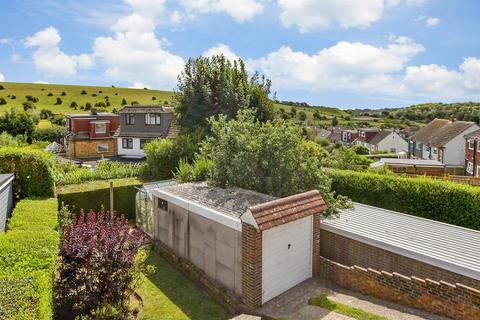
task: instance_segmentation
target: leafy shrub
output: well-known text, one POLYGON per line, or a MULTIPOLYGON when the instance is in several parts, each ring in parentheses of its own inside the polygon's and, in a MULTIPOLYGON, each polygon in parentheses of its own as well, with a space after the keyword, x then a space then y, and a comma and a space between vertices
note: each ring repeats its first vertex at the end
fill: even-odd
POLYGON ((351 149, 346 148, 345 146, 342 146, 333 150, 329 156, 329 157, 324 159, 323 164, 328 167, 332 168, 348 170, 353 170, 357 171, 366 170, 373 161, 365 156, 358 155, 351 149))
POLYGON ((0 105, 4 105, 8 103, 7 102, 5 99, 6 98, 0 97, 0 105))
POLYGON ((92 97, 96 97, 97 95, 98 94, 94 93, 93 92, 92 97))
POLYGON ((88 93, 84 90, 82 90, 81 93, 81 95, 85 95, 88 93))
POLYGON ((91 110, 92 108, 92 104, 89 102, 88 101, 85 105, 85 110, 91 110))
POLYGON ((34 103, 38 102, 40 100, 36 97, 34 97, 30 95, 27 95, 25 96, 27 101, 34 103))
POLYGON ((23 112, 18 112, 13 109, 11 111, 7 111, 3 116, 0 116, 0 132, 6 132, 14 136, 23 135, 28 138, 30 137, 39 121, 38 117, 34 117, 33 115, 23 112))
POLYGON ((135 267, 137 251, 146 243, 146 236, 139 231, 130 227, 124 217, 119 217, 112 213, 101 211, 97 213, 91 211, 85 216, 82 211, 77 220, 75 216, 72 223, 65 228, 60 249, 60 258, 58 270, 59 275, 56 285, 56 308, 57 318, 66 319, 73 319, 83 316, 93 316, 98 320, 98 315, 95 311, 100 307, 110 306, 122 309, 124 318, 128 318, 128 309, 129 300, 134 291, 134 284, 139 275, 138 271, 135 267))
POLYGON ((48 119, 52 117, 54 116, 52 115, 54 115, 52 111, 47 109, 42 109, 40 112, 40 119, 48 119))
POLYGON ((56 100, 55 105, 61 105, 62 103, 62 99, 59 97, 57 97, 56 100))
POLYGON ((53 93, 50 92, 46 95, 50 97, 51 96, 53 96, 53 93))
POLYGON ((155 100, 158 99, 154 96, 153 95, 151 99, 153 100, 155 100))
POLYGON ((197 181, 204 181, 208 179, 213 166, 213 162, 207 158, 201 157, 196 159, 195 158, 194 163, 190 164, 184 159, 180 160, 178 167, 175 173, 175 179, 182 183, 186 182, 197 181))
POLYGON ((121 104, 123 105, 127 105, 127 102, 125 98, 123 98, 121 104))
POLYGON ((140 103, 137 101, 131 101, 131 105, 134 106, 132 105, 137 105, 140 103))
POLYGON ((26 144, 25 140, 23 136, 20 136, 14 137, 6 132, 2 132, 1 134, 0 132, 0 147, 4 147, 8 146, 12 147, 25 146, 26 144))
MULTIPOLYGON (((109 180, 91 182, 87 184, 74 184, 61 187, 58 195, 59 203, 65 203, 73 213, 78 213, 80 208, 87 210, 100 210, 102 205, 106 208, 110 208, 109 187, 109 180)), ((138 190, 135 188, 142 186, 143 182, 134 178, 128 178, 124 179, 117 179, 113 180, 114 188, 114 210, 120 214, 125 215, 129 220, 134 221, 135 217, 135 196, 138 190)))
POLYGON ((77 108, 78 106, 78 104, 74 101, 72 101, 70 105, 70 108, 77 108))
POLYGON ((16 194, 19 198, 39 196, 37 197, 51 197, 55 195, 55 179, 54 164, 52 156, 42 151, 29 148, 24 148, 6 147, 0 149, 0 173, 14 173, 15 177, 13 185, 16 194))
POLYGON ((94 104, 96 105, 95 106, 96 108, 105 109, 107 105, 103 102, 98 102, 94 104))
POLYGON ((32 135, 32 139, 38 141, 46 141, 51 142, 55 141, 56 142, 61 143, 63 139, 63 137, 66 131, 66 127, 63 126, 53 125, 50 127, 46 128, 36 129, 32 135))
POLYGON ((66 96, 66 92, 62 91, 61 96, 66 96))
POLYGON ((176 143, 170 139, 155 139, 145 145, 144 148, 147 158, 147 165, 148 171, 146 174, 150 177, 157 179, 165 179, 169 178, 173 176, 173 172, 178 164, 180 157, 176 143))
POLYGON ((368 148, 362 145, 353 145, 351 149, 358 155, 368 155, 370 152, 368 148))
POLYGON ((0 85, 0 90, 4 90, 5 89, 3 85, 0 85))
POLYGON ((100 161, 94 171, 87 168, 80 168, 76 167, 74 168, 70 167, 69 170, 63 170, 63 174, 58 183, 65 185, 70 184, 76 184, 88 181, 99 180, 122 178, 138 177, 144 169, 143 168, 144 164, 137 164, 133 163, 131 164, 104 160, 106 161, 100 161))
POLYGON ((14 211, 6 233, 0 235, 0 319, 23 319, 27 320, 50 319, 53 312, 52 307, 52 293, 53 275, 59 242, 59 236, 56 230, 57 224, 56 213, 58 205, 56 199, 24 199, 18 203, 14 211))
POLYGON ((13 95, 11 97, 12 100, 16 99, 16 97, 17 96, 13 95))
POLYGON ((404 177, 396 175, 385 175, 374 173, 357 172, 340 170, 327 170, 328 174, 332 180, 332 189, 338 193, 349 197, 354 201, 383 208, 406 213, 426 218, 474 229, 480 230, 480 188, 472 186, 463 185, 447 181, 437 180, 425 177, 404 177))
POLYGON ((34 110, 36 109, 36 105, 32 102, 28 101, 27 102, 23 102, 22 104, 24 112, 25 111, 34 110))

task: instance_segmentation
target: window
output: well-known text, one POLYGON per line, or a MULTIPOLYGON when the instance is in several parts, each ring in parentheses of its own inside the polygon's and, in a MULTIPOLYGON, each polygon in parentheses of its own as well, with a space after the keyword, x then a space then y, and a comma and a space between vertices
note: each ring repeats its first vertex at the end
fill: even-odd
POLYGON ((472 162, 468 162, 467 165, 466 171, 471 174, 473 174, 473 164, 472 162))
POLYGON ((365 137, 365 132, 361 131, 360 134, 361 137, 365 137))
POLYGON ((95 126, 95 133, 106 133, 106 124, 104 123, 96 123, 95 126))
POLYGON ((477 143, 477 152, 479 152, 480 154, 480 140, 478 140, 477 143))
POLYGON ((97 153, 104 153, 108 152, 108 144, 104 143, 100 144, 98 144, 97 147, 97 153))
POLYGON ((168 202, 162 199, 158 198, 158 208, 159 208, 165 211, 168 211, 168 202))
POLYGON ((467 140, 468 144, 468 148, 469 150, 473 150, 474 148, 474 142, 476 141, 472 140, 467 140))
POLYGON ((140 139, 140 149, 142 150, 144 149, 144 145, 150 141, 150 139, 140 139))
POLYGON ((390 148, 390 153, 396 153, 396 148, 390 148))
POLYGON ((134 125, 135 123, 135 114, 125 114, 125 121, 126 125, 134 125))
POLYGON ((148 113, 146 114, 145 115, 145 124, 148 125, 160 125, 160 114, 154 113, 148 113))
POLYGON ((133 149, 133 139, 131 138, 123 138, 122 141, 122 148, 125 149, 133 149))

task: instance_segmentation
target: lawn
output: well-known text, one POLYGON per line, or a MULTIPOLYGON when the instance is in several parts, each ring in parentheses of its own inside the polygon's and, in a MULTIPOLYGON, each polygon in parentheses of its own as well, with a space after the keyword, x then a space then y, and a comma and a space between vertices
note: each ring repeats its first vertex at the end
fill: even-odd
POLYGON ((22 103, 26 101, 25 96, 30 95, 39 99, 35 104, 38 110, 45 109, 51 110, 54 114, 83 113, 87 112, 79 108, 88 102, 94 105, 98 102, 106 102, 106 95, 111 106, 107 108, 111 112, 115 107, 118 111, 122 105, 122 99, 126 99, 127 104, 136 101, 142 104, 162 104, 171 102, 172 92, 153 90, 91 86, 64 85, 48 84, 18 83, 2 82, 4 89, 0 91, 0 97, 4 97, 8 104, 0 105, 0 114, 12 108, 19 110, 23 110, 22 103), (74 101, 80 106, 75 110, 70 107, 70 103, 74 101), (62 104, 55 105, 57 98, 62 99, 62 104), (81 94, 83 89, 87 94, 81 94), (12 96, 17 97, 12 100, 12 96), (65 95, 61 94, 65 91, 65 95), (155 96, 155 100, 151 99, 155 96))
POLYGON ((156 267, 156 271, 143 278, 137 291, 143 300, 143 304, 142 319, 149 320, 155 320, 159 319, 166 320, 190 320, 217 319, 222 320, 230 319, 232 315, 215 302, 201 289, 192 282, 186 278, 170 264, 153 251, 150 252, 146 262, 156 267))
POLYGON ((341 314, 345 315, 358 320, 388 320, 390 319, 374 314, 370 313, 360 309, 352 307, 351 306, 336 302, 329 298, 325 293, 319 296, 309 300, 309 305, 314 305, 341 314))

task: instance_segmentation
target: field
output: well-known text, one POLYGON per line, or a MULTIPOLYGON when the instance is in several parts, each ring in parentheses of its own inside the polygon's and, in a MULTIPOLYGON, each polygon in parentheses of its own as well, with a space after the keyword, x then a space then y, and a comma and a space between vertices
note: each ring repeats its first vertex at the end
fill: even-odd
POLYGON ((38 110, 47 109, 56 114, 83 113, 87 112, 81 109, 88 101, 92 106, 96 103, 101 102, 106 103, 106 96, 111 105, 106 109, 112 111, 115 107, 118 111, 122 105, 122 99, 126 100, 127 104, 136 101, 142 104, 162 104, 171 102, 172 92, 152 90, 106 87, 45 84, 15 83, 3 82, 1 85, 5 88, 0 91, 0 97, 5 98, 7 104, 0 106, 0 114, 12 108, 19 110, 23 110, 22 103, 27 101, 26 96, 29 95, 40 99, 35 104, 38 110), (77 110, 70 108, 70 104, 74 101, 78 104, 77 110), (63 100, 61 105, 55 105, 57 98, 63 100), (81 94, 84 89, 86 94, 81 94), (62 92, 66 93, 62 97, 62 92), (12 96, 17 97, 12 100, 12 96), (152 100, 153 96, 157 100, 152 100))

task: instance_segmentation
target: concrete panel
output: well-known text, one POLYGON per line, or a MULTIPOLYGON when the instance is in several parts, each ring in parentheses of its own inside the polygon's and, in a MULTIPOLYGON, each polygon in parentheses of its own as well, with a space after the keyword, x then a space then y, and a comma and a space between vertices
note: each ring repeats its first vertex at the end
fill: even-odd
POLYGON ((223 265, 233 271, 235 267, 235 257, 234 248, 225 243, 218 240, 216 240, 216 260, 223 265))
POLYGON ((205 270, 204 257, 204 252, 203 247, 201 250, 191 247, 190 248, 190 261, 192 261, 199 269, 204 270, 205 270))
POLYGON ((235 262, 234 275, 235 279, 234 292, 240 296, 241 296, 242 292, 242 264, 241 243, 242 235, 240 232, 236 232, 235 241, 235 262))
POLYGON ((215 249, 209 246, 205 246, 204 249, 204 266, 205 264, 204 270, 207 275, 214 279, 216 279, 216 264, 215 253, 215 249))
POLYGON ((233 269, 226 267, 222 264, 217 262, 216 267, 216 280, 223 284, 224 285, 228 288, 234 288, 235 284, 235 278, 233 269))

